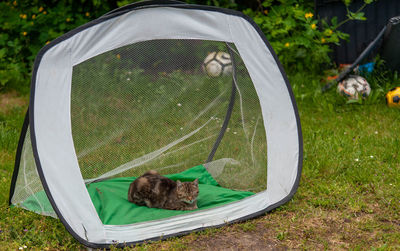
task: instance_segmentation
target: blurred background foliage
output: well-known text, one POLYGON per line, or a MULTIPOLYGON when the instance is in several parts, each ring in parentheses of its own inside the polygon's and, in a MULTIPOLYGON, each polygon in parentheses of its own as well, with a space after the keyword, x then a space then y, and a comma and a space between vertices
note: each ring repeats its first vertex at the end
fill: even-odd
MULTIPOLYGON (((116 8, 136 1, 125 0, 121 1, 109 0, 105 1, 95 0, 32 0, 16 0, 12 1, 7 0, 0 3, 0 22, 2 23, 0 35, 0 92, 11 89, 24 90, 28 89, 34 59, 40 48, 59 36, 116 8)), ((331 66, 329 55, 330 49, 329 44, 339 44, 341 40, 347 39, 348 35, 336 30, 339 26, 334 18, 328 23, 317 20, 313 13, 313 0, 224 0, 220 1, 212 0, 188 0, 184 2, 194 4, 209 5, 233 9, 243 12, 253 18, 265 34, 279 57, 286 71, 290 74, 300 73, 314 75, 320 75, 323 70, 331 66)), ((349 20, 354 19, 362 20, 363 16, 359 15, 348 15, 349 20)), ((346 0, 344 4, 348 5, 350 1, 346 0)))

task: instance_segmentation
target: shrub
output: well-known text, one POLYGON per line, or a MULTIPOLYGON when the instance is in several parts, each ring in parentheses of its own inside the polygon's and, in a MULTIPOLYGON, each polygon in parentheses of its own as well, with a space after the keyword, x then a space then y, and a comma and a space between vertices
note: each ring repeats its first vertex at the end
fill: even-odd
MULTIPOLYGON (((6 88, 21 89, 28 86, 33 61, 40 48, 59 36, 74 28, 98 17, 110 10, 128 3, 132 0, 115 1, 85 0, 76 1, 72 0, 51 1, 37 0, 30 1, 26 0, 13 1, 7 0, 0 3, 0 21, 3 25, 0 29, 0 92, 6 88)), ((338 27, 345 22, 352 19, 363 20, 362 8, 354 13, 348 10, 348 19, 338 24, 335 18, 331 20, 330 24, 318 21, 312 14, 312 0, 266 0, 262 2, 253 0, 245 3, 228 0, 217 1, 213 0, 185 0, 189 3, 214 5, 227 8, 235 8, 252 17, 266 35, 281 61, 286 71, 290 74, 299 72, 307 74, 321 74, 321 70, 329 66, 329 56, 330 49, 329 44, 339 44, 340 40, 348 38, 348 35, 339 31, 338 27)), ((351 0, 345 0, 346 7, 350 4, 351 0)), ((367 4, 373 0, 364 0, 367 4)))
POLYGON ((90 20, 103 14, 110 9, 116 7, 116 3, 104 1, 92 0, 87 0, 75 1, 71 0, 53 1, 42 1, 38 0, 30 1, 25 0, 19 1, 8 1, 0 2, 0 23, 2 23, 0 30, 0 91, 5 88, 19 88, 28 84, 32 65, 35 57, 40 48, 54 39, 68 31, 90 20))
POLYGON ((317 20, 312 12, 313 5, 310 1, 302 0, 264 0, 256 10, 248 9, 243 12, 252 17, 266 35, 272 46, 279 57, 286 71, 290 74, 300 72, 312 74, 321 74, 322 70, 330 66, 329 52, 331 51, 330 45, 334 44, 339 45, 341 40, 345 40, 350 37, 346 34, 338 30, 341 25, 351 20, 365 20, 362 10, 365 6, 374 0, 364 0, 364 5, 355 12, 350 12, 349 7, 351 0, 343 1, 347 8, 347 19, 338 24, 337 18, 333 18, 330 23, 317 20))

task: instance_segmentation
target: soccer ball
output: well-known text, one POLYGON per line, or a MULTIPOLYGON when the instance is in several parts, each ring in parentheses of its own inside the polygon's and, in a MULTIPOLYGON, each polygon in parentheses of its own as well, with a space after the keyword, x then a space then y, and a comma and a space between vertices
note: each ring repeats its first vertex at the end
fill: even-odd
POLYGON ((211 77, 218 77, 222 75, 226 75, 231 73, 232 71, 232 62, 229 54, 225 52, 219 51, 221 52, 211 52, 204 60, 202 65, 203 71, 211 77))
POLYGON ((396 107, 400 108, 400 87, 396 87, 392 89, 386 94, 386 102, 389 107, 396 107))
POLYGON ((344 96, 349 98, 350 99, 358 99, 359 94, 364 98, 368 97, 371 91, 371 89, 367 81, 362 77, 354 75, 351 75, 350 77, 342 81, 338 84, 337 91, 344 96))

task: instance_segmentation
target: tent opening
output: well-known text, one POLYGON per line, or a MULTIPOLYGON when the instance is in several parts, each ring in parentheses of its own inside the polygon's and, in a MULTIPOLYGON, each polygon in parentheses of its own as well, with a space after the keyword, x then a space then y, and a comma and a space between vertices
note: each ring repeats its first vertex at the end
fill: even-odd
MULTIPOLYGON (((204 183, 200 182, 199 210, 238 200, 252 194, 266 189, 267 168, 266 139, 258 98, 249 75, 234 45, 229 43, 214 41, 174 39, 162 39, 135 43, 103 53, 74 66, 72 75, 71 108, 72 133, 80 168, 93 203, 104 224, 123 224, 137 222, 135 215, 144 215, 133 211, 137 207, 127 200, 127 193, 130 182, 148 170, 155 170, 164 175, 169 175, 190 181, 204 176, 204 183), (125 207, 131 214, 132 218, 123 220, 118 215, 127 215, 120 209, 125 207), (214 69, 206 63, 216 63, 214 69), (209 195, 220 193, 216 198, 209 195)), ((170 210, 161 210, 164 217, 188 212, 174 212, 170 210)))

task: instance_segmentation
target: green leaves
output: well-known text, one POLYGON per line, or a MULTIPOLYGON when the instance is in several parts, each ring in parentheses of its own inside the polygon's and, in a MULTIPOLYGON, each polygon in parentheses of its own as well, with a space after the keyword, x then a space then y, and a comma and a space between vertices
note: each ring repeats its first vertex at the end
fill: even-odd
POLYGON ((274 0, 266 0, 262 2, 262 6, 265 8, 270 7, 272 5, 273 1, 274 0))
POLYGON ((338 43, 344 35, 333 28, 338 22, 334 19, 331 26, 327 24, 320 23, 314 16, 312 8, 306 7, 301 0, 280 0, 280 5, 273 1, 264 1, 262 4, 263 10, 255 10, 248 9, 243 12, 253 18, 256 23, 260 26, 278 55, 285 68, 288 73, 302 71, 316 73, 320 73, 321 69, 329 65, 330 60, 328 54, 330 50, 329 43, 338 43), (321 26, 324 29, 320 30, 321 26))
POLYGON ((285 69, 289 74, 300 71, 303 71, 314 74, 321 74, 321 71, 329 67, 331 62, 328 54, 331 51, 330 44, 340 45, 341 41, 349 39, 349 35, 338 30, 339 27, 345 23, 352 20, 367 20, 362 11, 365 6, 374 1, 370 0, 366 0, 359 10, 353 12, 348 9, 353 1, 349 0, 343 1, 346 6, 347 14, 347 19, 339 21, 337 17, 332 18, 329 23, 324 20, 319 20, 314 17, 312 6, 308 6, 301 0, 280 0, 278 1, 268 0, 262 2, 261 7, 256 10, 248 9, 243 12, 252 17, 256 23, 260 26, 278 55, 285 69))
POLYGON ((348 11, 347 17, 351 20, 364 20, 362 21, 366 20, 366 17, 365 17, 363 12, 359 12, 353 13, 355 12, 348 11))
POLYGON ((331 21, 332 26, 337 26, 337 17, 336 16, 332 18, 331 21))
POLYGON ((80 25, 89 21, 94 18, 99 16, 111 9, 110 2, 105 2, 98 0, 89 0, 73 1, 69 0, 55 1, 29 1, 25 0, 13 1, 8 0, 0 2, 0 34, 0 92, 3 87, 11 86, 16 87, 21 86, 22 89, 29 84, 29 77, 34 58, 39 50, 50 41, 80 25))
MULTIPOLYGON (((95 0, 83 0, 75 1, 69 0, 53 1, 49 2, 20 0, 16 2, 9 0, 0 2, 0 20, 2 24, 0 28, 0 69, 5 72, 1 81, 3 86, 12 82, 15 86, 29 84, 29 76, 35 56, 40 49, 52 40, 74 28, 95 18, 118 6, 129 4, 131 0, 123 0, 115 2, 95 0)), ((331 63, 328 54, 330 50, 329 44, 339 44, 350 37, 348 35, 336 29, 349 20, 366 20, 361 9, 374 0, 364 0, 364 6, 355 12, 348 11, 347 15, 348 19, 341 22, 334 17, 329 24, 314 17, 312 4, 303 0, 265 0, 259 2, 257 6, 242 11, 253 18, 263 31, 274 48, 287 71, 292 72, 303 71, 315 73, 319 73, 331 63)), ((237 8, 238 4, 231 0, 216 1, 212 0, 206 0, 202 3, 230 8, 237 8)), ((350 0, 343 1, 347 7, 351 4, 350 0)), ((198 3, 198 0, 186 0, 190 3, 198 3)), ((240 6, 250 6, 250 4, 240 4, 240 6)))
POLYGON ((351 4, 352 0, 343 0, 343 3, 347 6, 349 6, 351 4))
POLYGON ((0 49, 0 58, 1 60, 4 56, 5 58, 6 52, 7 50, 5 48, 1 48, 3 49, 0 49))

